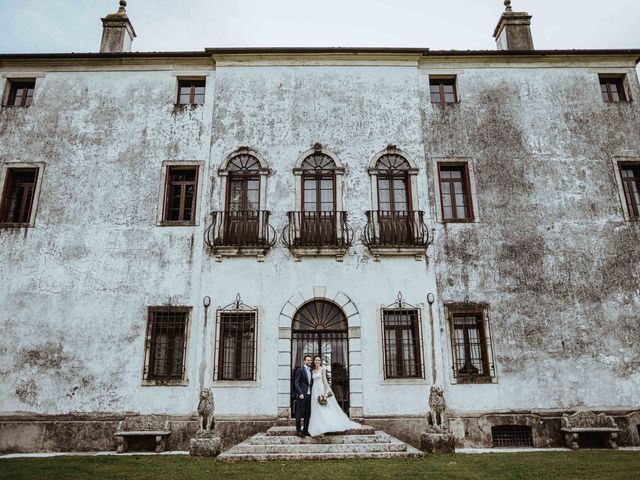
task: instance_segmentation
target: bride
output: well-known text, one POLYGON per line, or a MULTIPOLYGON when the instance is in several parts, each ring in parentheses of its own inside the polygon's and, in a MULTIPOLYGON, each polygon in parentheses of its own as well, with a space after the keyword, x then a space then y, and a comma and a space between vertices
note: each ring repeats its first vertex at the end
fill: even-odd
POLYGON ((362 428, 361 425, 350 420, 340 407, 337 402, 334 395, 327 397, 331 390, 328 383, 326 369, 322 364, 321 357, 315 356, 312 373, 313 381, 311 395, 311 413, 308 431, 311 436, 317 436, 329 432, 338 432, 353 429, 357 429, 362 428), (327 401, 325 405, 321 405, 318 401, 320 396, 324 396, 327 401))

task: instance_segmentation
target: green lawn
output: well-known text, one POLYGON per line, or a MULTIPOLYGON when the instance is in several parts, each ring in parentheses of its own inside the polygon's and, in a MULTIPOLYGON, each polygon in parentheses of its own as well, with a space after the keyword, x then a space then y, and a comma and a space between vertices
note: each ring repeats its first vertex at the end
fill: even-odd
POLYGON ((227 480, 238 479, 271 478, 321 480, 364 479, 398 479, 412 478, 442 480, 453 479, 542 479, 611 480, 640 479, 640 452, 586 451, 568 452, 432 455, 421 459, 391 460, 269 462, 261 463, 224 463, 208 458, 195 458, 179 456, 82 457, 78 456, 37 459, 0 459, 0 479, 23 480, 73 480, 77 479, 108 480, 215 479, 227 480))

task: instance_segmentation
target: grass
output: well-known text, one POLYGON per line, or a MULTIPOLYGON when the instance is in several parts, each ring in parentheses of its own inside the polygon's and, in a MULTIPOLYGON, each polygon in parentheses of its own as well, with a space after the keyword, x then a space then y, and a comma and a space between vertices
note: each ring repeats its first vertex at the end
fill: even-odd
POLYGON ((96 480, 107 479, 111 480, 216 479, 228 480, 239 479, 292 479, 303 478, 308 480, 377 479, 392 479, 396 480, 413 478, 427 480, 474 479, 508 480, 515 479, 640 480, 640 452, 625 452, 594 450, 585 450, 576 452, 551 452, 482 454, 433 455, 420 459, 338 461, 304 461, 255 463, 249 462, 223 463, 211 458, 195 458, 183 456, 154 456, 100 457, 72 456, 44 458, 0 459, 0 480, 70 480, 87 479, 96 480))

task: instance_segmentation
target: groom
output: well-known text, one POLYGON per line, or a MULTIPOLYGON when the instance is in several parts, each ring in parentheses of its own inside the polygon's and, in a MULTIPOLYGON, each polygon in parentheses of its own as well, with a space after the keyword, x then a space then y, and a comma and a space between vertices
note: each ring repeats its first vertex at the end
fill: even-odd
POLYGON ((296 372, 294 382, 296 397, 296 434, 300 437, 310 436, 308 429, 311 410, 311 389, 313 384, 313 380, 311 372, 312 356, 306 355, 303 360, 303 364, 296 372), (304 417, 304 428, 301 427, 302 420, 304 417))

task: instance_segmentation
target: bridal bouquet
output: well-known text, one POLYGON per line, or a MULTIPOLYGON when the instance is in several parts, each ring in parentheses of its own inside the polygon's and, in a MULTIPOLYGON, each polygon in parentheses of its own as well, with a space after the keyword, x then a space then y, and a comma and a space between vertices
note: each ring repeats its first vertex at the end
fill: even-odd
POLYGON ((317 399, 318 403, 323 406, 327 405, 327 399, 333 396, 333 392, 331 390, 325 395, 319 395, 317 399))

